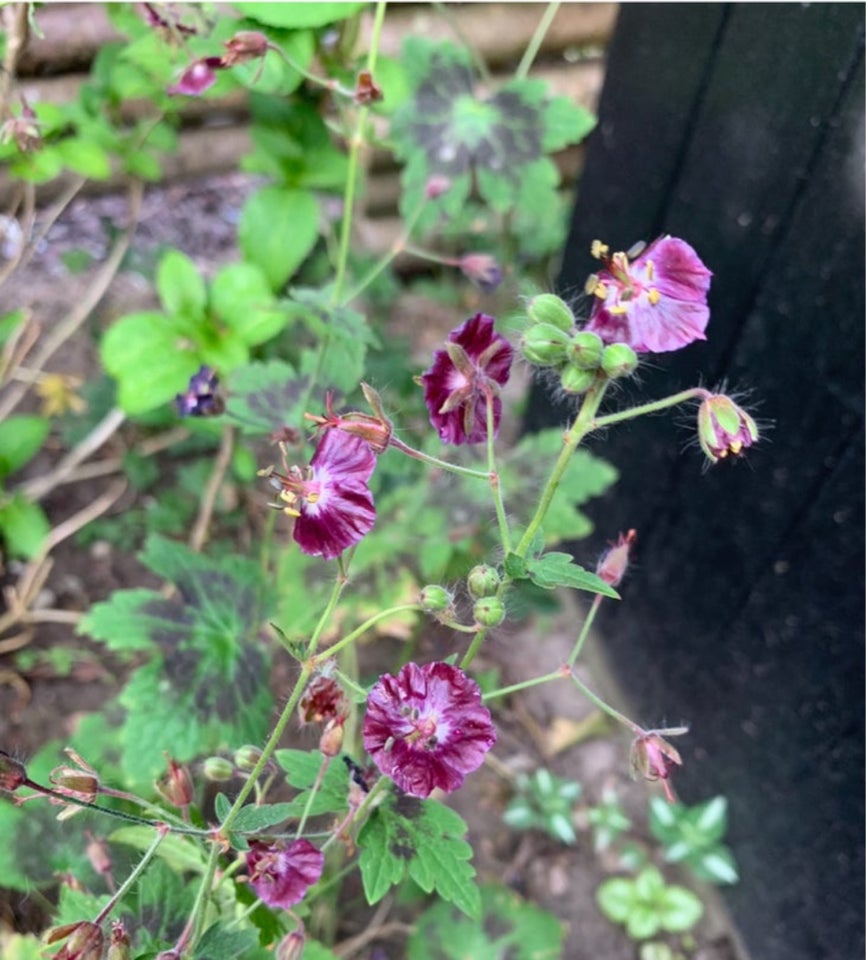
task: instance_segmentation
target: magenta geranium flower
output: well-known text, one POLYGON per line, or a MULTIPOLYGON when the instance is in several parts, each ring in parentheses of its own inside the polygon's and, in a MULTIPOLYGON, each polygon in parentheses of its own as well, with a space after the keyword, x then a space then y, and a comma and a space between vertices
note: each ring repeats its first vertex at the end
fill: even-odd
POLYGON ((442 662, 435 662, 424 666, 408 663, 395 676, 383 675, 369 693, 363 729, 364 746, 381 773, 391 778, 405 793, 418 797, 427 797, 435 787, 451 793, 462 785, 465 775, 477 769, 497 738, 489 712, 482 704, 479 686, 458 668, 442 662))
POLYGON ((455 445, 484 442, 487 438, 487 397, 493 402, 494 437, 498 431, 501 414, 499 388, 508 381, 514 349, 503 336, 494 332, 494 318, 478 313, 450 333, 444 349, 436 351, 431 368, 422 375, 425 399, 431 421, 443 442, 455 445))
POLYGON ((283 840, 269 843, 259 840, 250 840, 246 861, 250 882, 258 897, 269 906, 288 909, 302 900, 308 889, 318 881, 322 873, 324 861, 323 853, 306 839, 298 839, 287 845, 283 840))
POLYGON ((332 559, 361 540, 371 530, 375 520, 375 509, 372 496, 367 483, 375 467, 376 459, 368 444, 359 437, 330 429, 323 436, 307 468, 292 467, 285 475, 270 471, 271 481, 279 492, 280 506, 285 513, 296 518, 293 533, 294 540, 305 554, 332 559))
POLYGON ((180 94, 191 96, 199 96, 216 83, 216 70, 224 67, 221 57, 210 56, 196 60, 189 64, 183 72, 176 83, 168 87, 166 92, 171 95, 180 94))
POLYGON ((595 332, 607 343, 626 343, 639 353, 646 352, 657 353, 677 350, 697 340, 706 339, 704 333, 709 317, 707 294, 712 276, 691 246, 676 237, 664 236, 653 242, 631 262, 625 253, 608 254, 605 246, 596 243, 594 250, 605 265, 590 281, 587 289, 596 297, 586 329, 595 332))

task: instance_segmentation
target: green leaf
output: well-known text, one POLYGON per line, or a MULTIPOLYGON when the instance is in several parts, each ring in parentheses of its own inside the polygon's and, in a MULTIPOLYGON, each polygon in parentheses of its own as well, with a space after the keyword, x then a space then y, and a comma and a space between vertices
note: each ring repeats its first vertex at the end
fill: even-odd
MULTIPOLYGON (((169 834, 161 842, 155 855, 167 864, 174 872, 181 873, 191 872, 203 873, 205 868, 205 859, 199 846, 188 837, 169 834)), ((123 844, 143 852, 151 846, 155 833, 151 827, 131 825, 115 829, 107 838, 110 842, 123 844)))
POLYGON ((348 18, 363 9, 366 4, 359 2, 299 2, 274 4, 269 2, 237 2, 233 5, 245 16, 271 26, 296 29, 314 28, 348 18))
MULTIPOLYGON (((302 791, 291 803, 285 805, 289 810, 289 816, 297 817, 302 815, 307 806, 310 790, 313 786, 321 770, 324 759, 323 755, 319 750, 306 751, 285 749, 276 751, 275 756, 278 763, 286 772, 286 779, 290 786, 302 791)), ((348 806, 349 773, 341 762, 330 762, 310 807, 308 813, 315 816, 332 813, 342 813, 348 806)))
POLYGON ((462 839, 467 829, 463 820, 453 811, 433 801, 403 796, 398 799, 390 798, 375 811, 360 833, 357 843, 361 849, 360 866, 365 894, 370 904, 378 902, 391 886, 409 876, 426 892, 436 891, 442 899, 449 901, 470 917, 479 917, 481 904, 479 891, 474 881, 475 871, 469 862, 473 849, 462 839))
POLYGON ((504 569, 506 574, 511 578, 515 580, 524 579, 528 578, 529 574, 526 560, 514 553, 509 553, 506 557, 504 563, 504 569))
POLYGON ((251 834, 263 831, 284 821, 295 814, 296 806, 291 803, 277 803, 258 806, 251 804, 242 808, 233 822, 231 827, 232 831, 238 833, 251 834))
POLYGON ((39 451, 49 432, 50 424, 47 418, 31 415, 12 416, 0 423, 0 480, 4 479, 10 474, 24 466, 39 451))
POLYGON ((699 805, 693 811, 696 815, 694 821, 694 827, 703 834, 708 841, 716 841, 723 837, 727 829, 727 800, 724 796, 720 795, 699 805))
POLYGON ((690 891, 678 886, 668 886, 659 897, 659 913, 658 917, 660 926, 670 932, 684 932, 691 929, 697 922, 703 914, 703 905, 698 897, 690 891))
POLYGON ((5 346, 24 323, 27 318, 24 310, 18 309, 4 315, 0 319, 0 346, 5 346))
POLYGON ((234 369, 228 379, 228 411, 237 418, 243 430, 249 432, 270 433, 284 426, 301 426, 304 411, 301 402, 307 395, 309 380, 305 377, 299 377, 291 366, 278 360, 273 360, 266 363, 253 363, 234 369))
POLYGON ((170 249, 162 258, 157 269, 156 283, 161 301, 167 313, 183 315, 192 318, 201 317, 204 313, 207 301, 205 283, 192 261, 177 249, 170 249))
POLYGON ((632 939, 637 940, 647 939, 656 935, 661 926, 660 919, 654 907, 640 902, 631 911, 626 921, 626 932, 632 939))
POLYGON ((477 919, 463 916, 450 903, 438 902, 425 911, 416 922, 407 946, 408 960, 465 960, 468 956, 474 960, 498 960, 507 956, 511 960, 555 960, 562 955, 563 927, 553 915, 523 900, 512 891, 500 886, 491 884, 481 887, 481 913, 477 919))
POLYGON ((76 137, 61 141, 56 147, 64 165, 73 171, 84 177, 95 180, 104 180, 109 178, 111 174, 111 165, 108 154, 101 146, 91 140, 76 137))
POLYGON ((175 542, 151 536, 140 559, 154 573, 177 586, 171 599, 150 590, 116 591, 109 601, 95 605, 80 624, 78 630, 106 643, 110 649, 145 648, 152 654, 148 662, 134 672, 119 700, 128 712, 122 733, 124 771, 137 783, 158 776, 164 767, 162 751, 168 749, 177 760, 184 763, 200 753, 212 752, 231 742, 256 742, 265 736, 271 702, 267 684, 262 682, 269 668, 257 633, 268 615, 272 599, 262 582, 256 562, 230 555, 217 558, 204 557, 175 542))
POLYGON ((633 880, 624 878, 613 878, 603 882, 596 893, 596 899, 601 911, 607 918, 616 923, 625 923, 636 902, 636 896, 633 880))
POLYGON ((273 186, 257 191, 247 200, 242 213, 239 228, 239 242, 247 260, 260 267, 274 291, 281 289, 314 247, 318 237, 319 208, 315 197, 309 192, 273 186))
POLYGON ((195 345, 188 322, 156 312, 132 313, 119 319, 103 336, 100 350, 103 366, 118 382, 118 405, 129 415, 142 414, 170 401, 178 393, 184 390, 189 379, 197 370, 202 362, 195 345))
POLYGON ((216 317, 231 328, 247 345, 257 345, 271 339, 285 327, 289 319, 288 314, 277 305, 267 280, 260 268, 250 262, 228 265, 218 272, 211 287, 210 306, 216 317))
POLYGON ((258 935, 254 929, 229 929, 225 923, 214 923, 205 932, 196 946, 193 956, 196 960, 266 960, 273 957, 273 953, 258 946, 258 935))
POLYGON ((545 589, 551 589, 561 586, 567 586, 619 599, 619 594, 608 584, 599 577, 574 563, 570 555, 560 552, 552 552, 527 561, 527 571, 530 578, 535 584, 545 589))
POLYGON ((5 960, 44 960, 44 944, 37 936, 12 933, 5 939, 3 956, 5 960))
POLYGON ((557 151, 569 145, 582 141, 596 127, 597 119, 590 111, 565 97, 557 96, 551 98, 546 104, 543 111, 543 148, 545 152, 557 151))
POLYGON ((31 502, 22 494, 17 493, 0 507, 0 529, 7 553, 12 556, 33 559, 41 552, 51 527, 43 510, 38 504, 31 502))
POLYGON ((733 854, 725 846, 717 846, 706 852, 693 862, 689 860, 689 864, 700 879, 719 884, 733 884, 739 882, 739 874, 733 854))

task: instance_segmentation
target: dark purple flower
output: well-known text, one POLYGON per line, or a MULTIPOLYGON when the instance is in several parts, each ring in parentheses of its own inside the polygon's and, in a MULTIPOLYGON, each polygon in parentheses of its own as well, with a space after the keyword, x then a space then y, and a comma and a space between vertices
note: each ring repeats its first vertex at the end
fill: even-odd
POLYGON ((660 735, 675 736, 682 735, 688 732, 687 726, 657 730, 641 730, 632 743, 630 757, 632 773, 633 777, 641 776, 650 781, 661 780, 668 802, 675 803, 675 797, 670 781, 671 774, 682 762, 679 752, 660 735))
POLYGON ((308 889, 319 880, 323 869, 324 857, 321 851, 305 839, 298 839, 287 845, 282 841, 268 843, 258 840, 250 840, 246 863, 251 885, 259 898, 269 906, 289 909, 303 899, 308 889))
POLYGON ((333 559, 358 542, 371 530, 375 520, 375 507, 367 483, 375 467, 376 458, 369 445, 359 437, 336 430, 328 430, 322 437, 307 469, 293 467, 284 475, 270 472, 271 481, 279 491, 280 506, 284 512, 296 518, 292 536, 303 552, 309 555, 333 559))
POLYGON ((224 67, 221 57, 210 56, 198 59, 192 62, 183 72, 177 82, 167 88, 167 94, 182 94, 190 96, 198 96, 216 83, 216 70, 224 67))
POLYGON ((175 395, 175 404, 180 416, 202 417, 216 415, 222 413, 224 409, 224 402, 217 392, 219 381, 217 374, 212 368, 203 365, 190 379, 187 390, 183 393, 175 395))
POLYGON ((482 704, 479 686, 458 668, 441 661, 421 666, 408 662, 396 676, 383 675, 369 693, 363 729, 364 746, 381 773, 391 778, 401 790, 413 796, 426 798, 436 786, 448 793, 461 787, 465 776, 479 767, 485 754, 495 744, 496 736, 489 712, 482 704))
POLYGON ((657 353, 677 350, 697 340, 706 339, 704 332, 709 319, 707 296, 712 274, 703 264, 691 246, 678 238, 663 236, 653 242, 631 262, 625 253, 609 255, 606 247, 598 243, 594 244, 594 252, 605 266, 590 279, 586 289, 596 297, 586 329, 596 333, 607 343, 625 343, 638 353, 657 353))
POLYGON ((422 376, 426 403, 431 421, 443 442, 457 445, 484 442, 487 438, 487 403, 489 398, 493 405, 494 437, 497 433, 501 414, 499 387, 508 381, 514 350, 504 337, 494 332, 494 318, 478 313, 449 334, 444 350, 436 351, 432 365, 422 376))

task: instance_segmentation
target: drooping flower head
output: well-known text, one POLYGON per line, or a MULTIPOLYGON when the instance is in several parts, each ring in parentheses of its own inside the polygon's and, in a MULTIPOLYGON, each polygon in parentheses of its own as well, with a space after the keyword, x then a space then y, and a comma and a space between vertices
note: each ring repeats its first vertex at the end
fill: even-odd
POLYGON ((299 718, 302 725, 313 723, 325 723, 332 720, 345 720, 349 711, 349 703, 345 693, 336 679, 323 673, 313 679, 308 685, 299 703, 299 718))
POLYGON ((593 244, 593 253, 603 262, 603 268, 588 281, 587 290, 595 299, 586 329, 596 333, 607 343, 625 343, 638 353, 658 353, 677 350, 697 340, 703 340, 709 317, 707 295, 712 274, 704 265, 692 247, 679 238, 665 236, 657 239, 632 260, 624 253, 609 254, 608 248, 597 241, 593 244))
POLYGON ((327 417, 305 413, 305 418, 317 424, 319 428, 340 430, 348 434, 357 436, 364 440, 377 455, 384 452, 390 444, 393 432, 393 425, 384 413, 381 399, 378 393, 367 384, 361 383, 362 391, 374 415, 354 411, 340 415, 333 410, 333 395, 329 392, 326 396, 326 407, 327 417))
POLYGON ((190 379, 187 389, 184 393, 177 394, 175 398, 175 404, 180 416, 203 417, 217 415, 224 411, 224 403, 222 398, 218 393, 219 378, 212 368, 203 365, 190 379))
POLYGON ((425 399, 431 421, 443 442, 455 445, 484 442, 487 438, 487 404, 489 399, 493 406, 494 436, 498 431, 502 408, 498 389, 508 381, 514 350, 504 337, 494 332, 494 319, 479 312, 450 333, 444 349, 436 351, 431 367, 422 376, 425 399))
POLYGON ((617 587, 626 573, 629 563, 631 550, 637 539, 636 530, 631 529, 625 534, 620 534, 616 543, 611 546, 600 559, 595 574, 612 587, 617 587))
POLYGON ((502 282, 503 274, 498 262, 492 255, 484 253, 469 253, 460 257, 458 263, 460 269, 467 278, 478 286, 483 292, 488 293, 494 292, 502 282))
POLYGON ((215 84, 217 79, 216 70, 224 68, 222 58, 217 56, 210 56, 198 59, 189 64, 175 83, 169 86, 166 91, 170 95, 180 94, 190 96, 199 96, 215 84))
POLYGON ((384 674, 369 693, 363 729, 364 746, 381 773, 389 777, 406 793, 418 797, 427 797, 435 787, 451 793, 462 785, 465 775, 477 769, 497 738, 489 712, 482 704, 479 686, 458 668, 441 661, 420 666, 409 662, 395 676, 384 674))
POLYGON ((729 456, 738 456, 759 439, 759 433, 757 425, 752 417, 725 394, 711 394, 702 401, 698 413, 698 436, 701 447, 710 461, 714 463, 729 456))
POLYGON ((289 909, 303 899, 308 889, 318 881, 323 869, 324 857, 321 851, 305 839, 298 839, 287 845, 284 841, 266 842, 254 839, 250 841, 246 861, 251 885, 260 899, 269 906, 289 909))
POLYGON ((633 777, 641 776, 650 781, 661 780, 668 802, 675 803, 675 798, 670 782, 671 773, 682 764, 680 753, 660 735, 679 736, 688 732, 687 726, 657 730, 642 730, 632 743, 630 759, 633 777))
POLYGON ((293 538, 303 552, 309 555, 333 559, 358 542, 371 530, 375 520, 375 509, 372 496, 367 483, 375 467, 376 459, 368 444, 359 437, 336 430, 328 430, 323 436, 307 468, 290 467, 286 474, 264 471, 278 491, 279 508, 295 519, 293 538))

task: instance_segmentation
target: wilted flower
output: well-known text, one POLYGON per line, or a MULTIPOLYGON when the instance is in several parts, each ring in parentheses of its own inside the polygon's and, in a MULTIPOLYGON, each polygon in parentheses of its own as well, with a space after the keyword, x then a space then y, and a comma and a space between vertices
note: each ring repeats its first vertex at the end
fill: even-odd
POLYGON ((166 92, 171 95, 180 94, 191 96, 199 96, 216 83, 216 70, 224 67, 223 58, 214 56, 197 59, 187 66, 176 83, 168 87, 166 92))
POLYGON ((175 404, 180 416, 203 417, 221 414, 224 409, 224 402, 217 392, 219 379, 215 371, 209 367, 203 365, 190 379, 187 390, 183 393, 175 395, 175 404))
POLYGON ((66 939, 65 943, 60 951, 54 956, 53 960, 101 960, 103 952, 105 939, 101 927, 94 923, 86 921, 79 922, 59 927, 53 928, 47 932, 44 939, 47 944, 51 944, 66 939))
POLYGON ((603 268, 588 281, 587 291, 596 297, 586 329, 595 332, 607 343, 625 343, 638 353, 647 352, 657 353, 677 350, 697 340, 705 339, 704 333, 709 317, 707 294, 712 274, 703 264, 692 247, 678 238, 666 236, 657 239, 631 262, 625 253, 608 254, 608 247, 596 242, 592 251, 604 264, 603 268))
POLYGON ((459 257, 459 266, 464 275, 479 287, 483 292, 488 293, 495 291, 501 282, 503 276, 501 268, 495 258, 491 255, 483 253, 470 253, 459 257))
POLYGON ((23 764, 4 751, 0 750, 0 791, 12 793, 28 782, 27 772, 23 764))
POLYGON ((250 882, 258 897, 269 906, 288 909, 302 900, 309 888, 319 880, 323 869, 324 857, 321 851, 305 839, 298 839, 287 845, 282 841, 266 842, 259 840, 250 840, 246 863, 250 882))
POLYGON ((19 150, 25 153, 32 152, 42 147, 42 140, 38 118, 22 94, 21 98, 21 113, 17 116, 11 116, 5 120, 0 128, 0 143, 15 142, 19 150))
POLYGON ((487 439, 487 402, 493 403, 494 436, 498 431, 502 407, 498 389, 508 381, 514 349, 503 336, 494 332, 494 319, 479 312, 450 333, 444 349, 436 351, 431 367, 421 377, 431 422, 438 431, 442 442, 456 445, 483 442, 487 439))
POLYGON ((714 394, 706 397, 700 405, 698 413, 698 434, 700 445, 709 460, 715 463, 729 455, 737 456, 758 440, 759 434, 758 428, 753 418, 729 397, 723 394, 714 394))
POLYGON ((348 713, 348 701, 342 688, 334 678, 322 674, 313 679, 307 687, 299 703, 299 716, 302 724, 313 723, 323 723, 336 719, 345 719, 348 713))
POLYGON ((427 797, 435 787, 451 793, 462 785, 465 775, 477 769, 496 738, 489 711, 482 704, 479 686, 458 668, 442 662, 435 662, 423 666, 407 663, 396 676, 383 675, 369 693, 363 729, 363 744, 381 773, 391 778, 404 792, 417 797, 427 797))
POLYGON ((155 784, 156 790, 167 802, 182 809, 186 809, 192 802, 194 798, 194 790, 191 776, 188 768, 166 754, 166 759, 168 770, 167 775, 155 784))
POLYGON ((612 587, 617 587, 621 581, 628 567, 631 549, 636 541, 638 535, 634 529, 630 529, 626 534, 620 534, 617 541, 602 557, 597 566, 596 572, 597 576, 612 587))
POLYGON ((687 726, 658 730, 642 731, 632 743, 630 761, 633 776, 641 776, 649 781, 662 780, 665 793, 669 802, 675 802, 675 798, 669 782, 670 775, 676 767, 682 764, 679 752, 660 735, 675 736, 682 735, 688 732, 687 726))
POLYGON ((375 467, 376 459, 368 444, 359 437, 328 429, 322 438, 307 468, 291 467, 285 475, 265 470, 279 494, 280 508, 287 514, 296 518, 292 536, 303 552, 309 555, 333 559, 358 542, 371 530, 375 520, 375 507, 367 483, 375 467))
POLYGON ((239 31, 229 40, 225 42, 226 53, 221 57, 221 66, 230 67, 237 64, 264 57, 271 45, 267 37, 263 33, 256 31, 239 31))
POLYGON ((383 100, 383 94, 381 89, 376 83, 371 73, 366 70, 361 70, 358 75, 354 92, 354 99, 357 104, 362 105, 366 105, 383 100))

